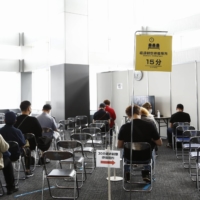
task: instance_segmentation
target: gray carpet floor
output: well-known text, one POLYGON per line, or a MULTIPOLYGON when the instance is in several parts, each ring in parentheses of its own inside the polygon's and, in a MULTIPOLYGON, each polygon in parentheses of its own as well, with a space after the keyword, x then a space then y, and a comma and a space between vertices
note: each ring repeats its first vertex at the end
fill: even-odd
MULTIPOLYGON (((134 199, 143 200, 181 200, 185 199, 190 200, 195 200, 200 199, 200 192, 197 191, 195 182, 192 182, 189 176, 188 170, 183 168, 181 160, 177 160, 174 153, 172 149, 166 148, 166 141, 164 141, 163 147, 159 147, 159 154, 156 161, 156 175, 152 191, 147 193, 143 192, 132 192, 130 196, 130 192, 125 192, 122 187, 122 182, 111 182, 111 186, 112 200, 134 199)), ((79 200, 104 200, 108 199, 108 184, 106 179, 107 175, 107 168, 96 168, 92 174, 88 174, 88 178, 81 189, 80 192, 79 200)), ((19 185, 19 191, 9 196, 5 195, 0 199, 7 199, 5 200, 16 199, 24 200, 27 199, 32 199, 36 200, 41 199, 42 172, 42 167, 37 167, 34 173, 34 176, 28 179, 24 180, 20 180, 19 185)), ((59 190, 58 195, 68 195, 72 194, 72 190, 59 190)), ((49 194, 48 189, 44 193, 44 199, 47 200, 52 199, 49 194)), ((117 168, 116 172, 118 176, 122 176, 122 170, 117 168)), ((47 165, 51 166, 50 167, 54 165, 54 162, 47 165)), ((0 177, 2 181, 3 179, 2 172, 0 177)), ((47 183, 45 181, 45 188, 47 187, 47 183)), ((113 170, 110 171, 113 173, 113 170)), ((53 189, 54 191, 57 189, 53 189)))

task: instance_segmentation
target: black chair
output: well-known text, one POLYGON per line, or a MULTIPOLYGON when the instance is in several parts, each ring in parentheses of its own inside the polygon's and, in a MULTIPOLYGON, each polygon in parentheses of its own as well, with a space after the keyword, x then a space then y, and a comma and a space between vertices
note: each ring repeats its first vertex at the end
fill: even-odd
POLYGON ((82 182, 81 186, 79 186, 80 189, 83 185, 83 182, 86 181, 87 177, 86 173, 84 157, 83 149, 82 145, 80 141, 76 141, 66 140, 65 141, 61 141, 57 142, 57 149, 66 151, 64 150, 72 151, 74 155, 74 162, 73 160, 72 158, 66 159, 67 160, 62 160, 61 162, 69 164, 73 164, 74 163, 76 172, 78 174, 82 174, 82 179, 80 180, 78 180, 78 182, 82 182), (81 155, 83 156, 76 156, 74 152, 77 148, 81 149, 81 155), (78 172, 78 169, 82 170, 80 171, 82 172, 78 172))
POLYGON ((104 140, 101 133, 101 129, 96 127, 87 127, 89 128, 84 128, 82 129, 82 133, 87 133, 92 135, 93 137, 93 141, 89 140, 88 142, 87 140, 87 144, 89 144, 91 146, 92 141, 93 143, 95 148, 101 146, 99 147, 103 148, 104 140))
MULTIPOLYGON (((93 138, 91 134, 85 133, 78 133, 71 135, 71 139, 74 140, 80 141, 81 142, 83 146, 83 150, 84 156, 85 158, 92 159, 92 167, 85 167, 85 169, 93 169, 89 172, 86 172, 90 174, 91 174, 96 167, 96 163, 95 150, 93 142, 93 138), (88 141, 91 141, 91 146, 89 147, 84 146, 86 145, 88 141), (88 154, 92 154, 92 157, 88 157, 88 154)), ((74 150, 74 153, 81 153, 82 151, 80 147, 74 150)))
POLYGON ((28 133, 24 134, 26 140, 31 141, 30 149, 32 154, 33 154, 33 157, 35 161, 32 169, 30 170, 33 171, 34 171, 36 167, 36 160, 40 159, 40 155, 37 142, 34 134, 32 133, 28 133))
POLYGON ((183 132, 183 138, 186 138, 186 143, 184 139, 182 141, 182 157, 183 167, 185 168, 189 168, 190 153, 194 151, 196 151, 196 149, 200 147, 199 139, 197 138, 200 138, 200 131, 196 130, 188 130, 183 132), (187 155, 188 157, 188 162, 185 161, 185 156, 187 155), (189 142, 187 142, 187 141, 189 137, 189 142), (188 166, 186 165, 187 163, 188 165, 188 166))
POLYGON ((123 179, 123 188, 125 191, 132 192, 132 191, 139 192, 137 191, 144 192, 149 192, 151 191, 153 187, 153 183, 152 158, 152 153, 151 146, 149 143, 143 142, 134 142, 132 143, 128 142, 130 143, 125 143, 124 148, 123 168, 123 177, 125 174, 124 170, 125 166, 130 166, 130 180, 128 183, 128 187, 123 179), (148 187, 145 191, 143 188, 147 183, 145 182, 140 180, 141 174, 141 169, 142 169, 144 165, 148 165, 150 168, 150 182, 148 183, 148 187), (139 178, 136 176, 138 176, 137 172, 139 169, 140 175, 139 173, 139 178), (142 164, 142 168, 138 166, 142 164), (135 188, 132 189, 132 188, 134 184, 135 188), (134 167, 134 165, 137 165, 137 167, 134 167), (131 149, 132 151, 132 156, 131 153, 131 149), (134 178, 131 177, 134 176, 134 178), (131 188, 130 186, 131 183, 131 188), (125 161, 126 159, 126 163, 125 161))
MULTIPOLYGON (((62 162, 60 161, 72 158, 73 162, 73 164, 75 164, 74 160, 74 156, 72 152, 66 151, 47 151, 43 153, 44 161, 47 159, 53 160, 54 161, 58 161, 60 165, 60 166, 59 170, 58 168, 49 170, 44 162, 43 170, 42 183, 42 198, 43 200, 44 190, 44 181, 46 177, 48 185, 50 196, 53 198, 72 199, 78 198, 79 194, 78 183, 76 174, 76 170, 72 169, 63 169, 62 162), (74 192, 74 197, 60 197, 52 195, 52 192, 50 184, 50 179, 64 179, 64 180, 68 179, 71 181, 73 178, 74 182, 74 188, 73 186, 74 192), (76 192, 77 190, 77 194, 76 196, 76 192)), ((58 185, 58 183, 56 183, 56 188, 61 189, 66 189, 70 187, 58 185)), ((67 181, 63 182, 66 183, 66 182, 67 181)))
POLYGON ((80 115, 75 117, 76 121, 76 123, 79 127, 80 125, 81 130, 84 128, 88 127, 88 117, 84 115, 80 115))
POLYGON ((7 142, 9 145, 9 149, 7 150, 11 153, 10 160, 12 161, 13 167, 16 171, 17 172, 17 176, 15 184, 17 186, 19 182, 20 168, 20 164, 22 163, 24 175, 25 173, 25 167, 23 162, 21 162, 21 155, 19 146, 17 142, 15 141, 9 141, 7 142))
POLYGON ((72 134, 81 132, 81 126, 80 125, 76 123, 76 117, 69 117, 66 119, 70 121, 73 123, 70 123, 69 127, 68 125, 69 129, 71 129, 71 132, 72 134))
POLYGON ((189 127, 190 123, 188 122, 175 122, 174 124, 173 122, 172 135, 172 145, 174 152, 175 150, 175 143, 176 129, 177 126, 188 125, 189 127))
POLYGON ((75 131, 75 120, 73 117, 73 120, 68 119, 66 120, 60 120, 59 123, 59 129, 62 134, 62 136, 63 140, 64 140, 68 139, 66 135, 66 133, 69 133, 69 137, 70 139, 70 135, 74 133, 75 131))
POLYGON ((47 127, 42 127, 42 136, 44 136, 48 137, 52 139, 52 143, 50 144, 54 144, 53 145, 52 149, 56 150, 56 138, 54 136, 54 132, 51 128, 47 127))
POLYGON ((182 156, 182 151, 180 155, 178 152, 178 147, 177 143, 183 144, 181 143, 185 142, 183 143, 189 143, 190 138, 185 137, 183 136, 183 132, 189 130, 195 130, 195 127, 194 126, 186 125, 179 125, 176 127, 175 138, 174 136, 175 148, 175 153, 177 158, 179 158, 179 156, 182 156))

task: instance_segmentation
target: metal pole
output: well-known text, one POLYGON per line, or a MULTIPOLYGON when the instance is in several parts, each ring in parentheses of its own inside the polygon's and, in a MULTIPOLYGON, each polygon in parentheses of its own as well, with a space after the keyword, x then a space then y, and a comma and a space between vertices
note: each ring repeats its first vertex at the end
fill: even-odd
POLYGON ((171 71, 169 74, 169 88, 170 92, 169 90, 170 96, 170 115, 172 115, 172 93, 171 89, 172 91, 171 86, 171 71))
POLYGON ((197 130, 199 130, 199 112, 198 97, 198 71, 197 66, 197 62, 195 59, 195 67, 196 75, 195 79, 196 91, 196 100, 197 110, 196 108, 197 114, 197 130))

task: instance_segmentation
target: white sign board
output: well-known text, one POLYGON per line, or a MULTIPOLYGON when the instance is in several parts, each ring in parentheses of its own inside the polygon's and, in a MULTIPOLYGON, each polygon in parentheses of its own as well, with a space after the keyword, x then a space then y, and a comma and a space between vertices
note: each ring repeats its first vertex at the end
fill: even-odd
POLYGON ((99 167, 106 167, 110 166, 112 168, 120 168, 120 151, 102 150, 97 150, 96 153, 96 166, 99 167))
POLYGON ((117 89, 123 89, 123 83, 117 83, 117 89))

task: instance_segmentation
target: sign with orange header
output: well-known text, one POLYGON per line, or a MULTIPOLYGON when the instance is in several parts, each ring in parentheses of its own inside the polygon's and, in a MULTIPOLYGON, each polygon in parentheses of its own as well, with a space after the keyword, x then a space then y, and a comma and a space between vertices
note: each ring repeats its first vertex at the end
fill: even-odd
POLYGON ((156 71, 171 72, 172 68, 172 36, 154 35, 136 35, 136 55, 135 60, 136 58, 135 65, 135 70, 142 71, 156 71))

